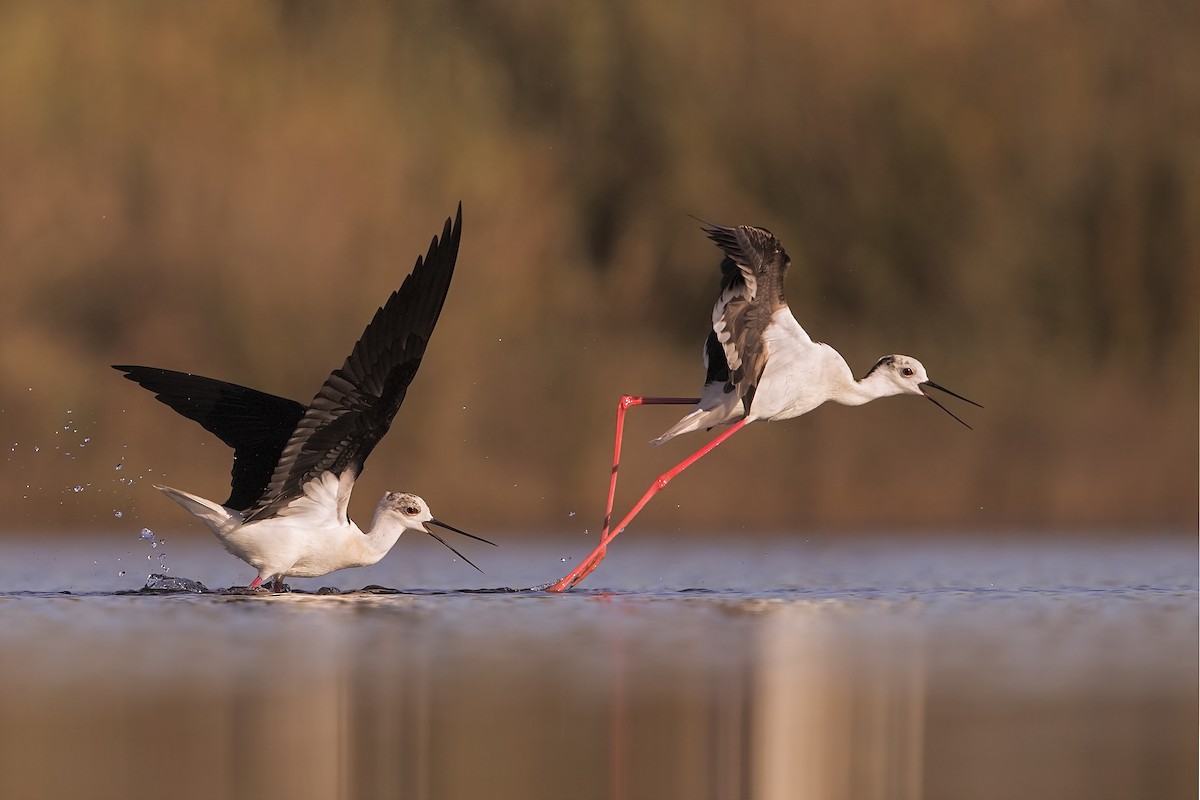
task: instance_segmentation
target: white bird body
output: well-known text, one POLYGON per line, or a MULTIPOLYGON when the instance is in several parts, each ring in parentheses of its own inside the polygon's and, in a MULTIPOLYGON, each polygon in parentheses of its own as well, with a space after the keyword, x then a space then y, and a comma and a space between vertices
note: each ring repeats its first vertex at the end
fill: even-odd
POLYGON ((251 589, 272 578, 278 590, 287 576, 317 577, 340 569, 372 565, 384 557, 406 529, 428 533, 473 567, 471 562, 426 526, 430 523, 487 543, 492 543, 434 519, 424 499, 408 493, 388 492, 378 504, 370 530, 364 531, 347 516, 351 492, 369 454, 386 433, 416 373, 446 297, 456 260, 461 233, 461 205, 453 227, 447 219, 440 242, 435 236, 425 257, 377 312, 341 368, 332 372, 309 405, 214 379, 150 367, 116 366, 131 380, 156 393, 157 399, 197 422, 235 449, 230 496, 224 505, 165 485, 156 487, 206 525, 229 552, 258 569, 251 589))
POLYGON ((567 591, 591 573, 606 556, 608 544, 633 520, 650 499, 676 476, 742 428, 757 420, 781 420, 802 416, 828 401, 855 407, 882 397, 904 394, 923 395, 961 423, 967 425, 923 389, 936 388, 969 403, 979 405, 930 381, 923 365, 910 356, 892 355, 881 357, 862 379, 856 379, 842 356, 829 345, 814 341, 796 319, 783 297, 783 285, 790 260, 777 238, 767 230, 748 226, 731 227, 708 225, 704 232, 723 250, 721 291, 712 311, 712 324, 702 353, 707 376, 699 399, 624 395, 618 404, 617 427, 607 506, 600 541, 589 555, 561 579, 545 588, 555 592, 567 591), (660 445, 682 434, 723 425, 732 426, 657 478, 621 522, 611 525, 626 408, 639 404, 694 404, 694 409, 650 444, 660 445))
POLYGON ((776 421, 801 416, 830 401, 854 407, 884 397, 909 393, 930 398, 921 388, 926 385, 959 396, 931 382, 923 365, 908 355, 883 356, 861 380, 855 378, 844 358, 830 345, 814 341, 802 327, 783 298, 782 285, 790 260, 777 239, 766 230, 742 225, 736 228, 712 226, 706 232, 724 251, 722 291, 712 311, 713 326, 705 346, 704 357, 707 379, 695 409, 651 443, 658 446, 681 434, 743 420, 745 425, 758 420, 776 421))
POLYGON ((294 500, 274 517, 242 523, 242 512, 166 485, 156 487, 191 513, 211 530, 227 551, 256 568, 263 579, 273 576, 318 577, 341 569, 369 566, 381 560, 406 530, 424 530, 422 525, 434 519, 426 503, 414 494, 388 492, 377 507, 370 530, 364 531, 345 514, 352 482, 327 472, 304 485, 304 496, 294 500))

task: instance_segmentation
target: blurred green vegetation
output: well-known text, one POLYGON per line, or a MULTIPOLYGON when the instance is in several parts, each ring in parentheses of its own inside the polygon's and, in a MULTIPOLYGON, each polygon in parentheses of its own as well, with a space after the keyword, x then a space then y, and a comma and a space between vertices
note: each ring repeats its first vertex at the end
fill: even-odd
MULTIPOLYGON (((390 435, 373 455, 351 511, 364 518, 387 487, 421 492, 443 519, 482 533, 506 528, 594 533, 601 516, 616 399, 623 393, 693 395, 701 384, 700 352, 717 283, 717 254, 691 217, 771 227, 794 257, 788 297, 809 333, 836 346, 859 374, 886 352, 917 355, 936 380, 986 405, 970 433, 917 399, 894 399, 855 409, 827 407, 787 424, 752 426, 670 486, 638 522, 645 530, 719 526, 790 529, 914 526, 955 529, 1195 527, 1197 506, 1200 159, 1200 5, 1174 2, 736 2, 732 0, 592 3, 485 0, 416 3, 130 2, 0 4, 0 408, 3 524, 17 528, 183 526, 187 520, 148 486, 157 480, 223 500, 230 451, 107 368, 110 363, 142 363, 213 375, 307 402, 461 198, 465 225, 457 278, 427 358, 390 435)), ((643 446, 683 411, 650 407, 631 412, 620 504, 703 439, 689 436, 659 450, 643 446)))

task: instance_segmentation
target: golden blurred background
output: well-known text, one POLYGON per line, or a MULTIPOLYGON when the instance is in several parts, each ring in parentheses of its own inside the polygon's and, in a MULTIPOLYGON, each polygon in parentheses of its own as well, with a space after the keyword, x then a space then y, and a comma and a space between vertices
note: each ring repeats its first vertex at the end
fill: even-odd
MULTIPOLYGON (((826 407, 795 421, 750 427, 671 485, 639 519, 640 528, 1054 530, 1196 529, 1200 168, 1200 6, 1173 2, 551 2, 455 0, 423 3, 163 2, 0 4, 0 488, 6 527, 69 530, 191 524, 149 486, 159 480, 218 500, 226 498, 230 451, 108 368, 111 363, 151 364, 217 377, 307 402, 461 200, 465 229, 455 283, 425 361, 389 436, 373 454, 351 510, 365 519, 385 488, 420 492, 440 517, 470 530, 595 531, 602 513, 616 400, 622 393, 693 395, 703 380, 700 354, 717 285, 719 256, 691 217, 772 228, 794 258, 787 296, 809 333, 837 347, 860 376, 884 353, 916 355, 935 380, 987 406, 963 411, 972 433, 917 399, 893 399, 858 408, 826 407)), ((631 411, 619 504, 705 439, 687 436, 659 450, 643 445, 683 413, 671 406, 631 411)))

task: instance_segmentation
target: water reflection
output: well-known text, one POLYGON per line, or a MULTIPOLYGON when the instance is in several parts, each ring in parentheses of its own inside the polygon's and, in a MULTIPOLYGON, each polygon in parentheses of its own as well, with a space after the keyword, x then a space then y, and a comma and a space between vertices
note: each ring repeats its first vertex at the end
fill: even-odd
POLYGON ((756 631, 758 654, 753 685, 754 796, 765 798, 856 798, 869 797, 920 798, 923 755, 924 662, 921 636, 912 619, 903 614, 846 622, 844 610, 798 603, 781 605, 763 617, 756 631), (869 630, 871 643, 862 640, 869 630))
POLYGON ((1195 793, 1196 589, 1111 586, 1100 588, 1005 590, 927 588, 913 592, 685 591, 625 594, 497 595, 450 592, 384 596, 112 596, 0 595, 0 692, 0 797, 119 797, 472 798, 831 798, 1189 797, 1195 793))

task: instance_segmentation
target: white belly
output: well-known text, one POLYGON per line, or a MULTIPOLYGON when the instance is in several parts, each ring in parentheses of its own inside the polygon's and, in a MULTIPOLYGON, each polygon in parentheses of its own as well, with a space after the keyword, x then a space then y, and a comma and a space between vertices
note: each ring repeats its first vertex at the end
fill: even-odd
POLYGON ((323 527, 306 524, 303 517, 275 517, 238 527, 224 536, 218 535, 225 548, 232 554, 252 565, 263 574, 316 577, 344 568, 367 565, 371 563, 362 545, 363 535, 356 526, 323 527))

